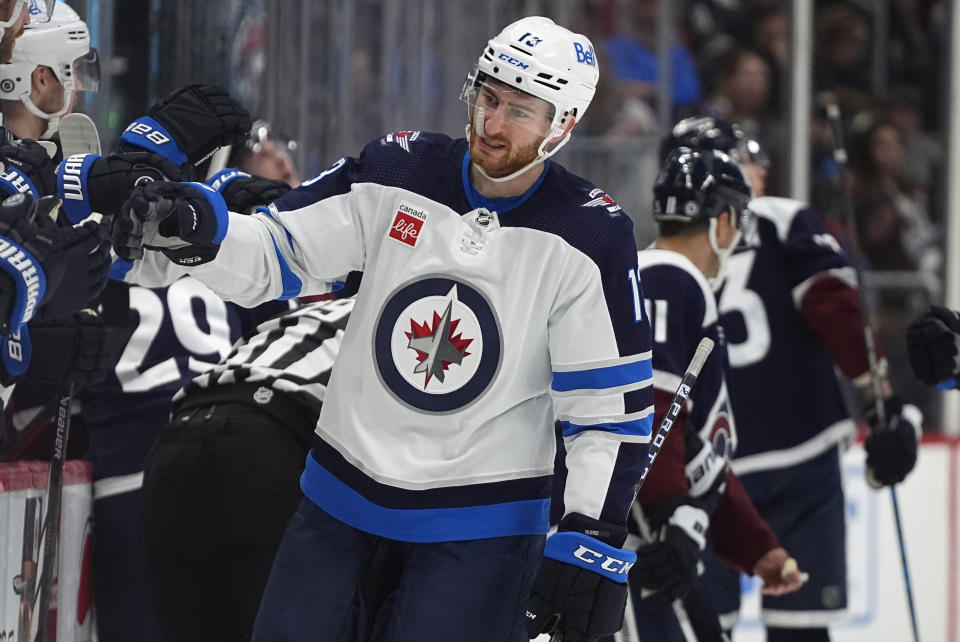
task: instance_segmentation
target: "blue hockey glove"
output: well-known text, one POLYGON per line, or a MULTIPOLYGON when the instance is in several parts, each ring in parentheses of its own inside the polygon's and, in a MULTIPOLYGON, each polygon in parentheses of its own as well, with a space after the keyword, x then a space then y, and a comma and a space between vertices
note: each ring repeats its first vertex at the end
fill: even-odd
POLYGON ((113 230, 113 245, 118 257, 129 261, 142 258, 144 248, 158 250, 178 265, 193 266, 213 261, 226 234, 229 220, 226 204, 220 194, 208 186, 200 183, 182 183, 156 182, 136 188, 122 208, 120 216, 115 219, 113 230))
POLYGON ((46 149, 34 140, 19 140, 0 145, 0 158, 5 166, 0 178, 0 194, 11 195, 21 192, 29 193, 35 198, 54 194, 56 189, 55 166, 46 149))
POLYGON ((909 358, 914 374, 919 381, 929 385, 937 385, 944 389, 957 387, 960 376, 960 313, 942 306, 932 306, 930 310, 917 317, 908 327, 906 337, 909 358))
POLYGON ((211 85, 193 84, 176 90, 149 109, 146 115, 136 120, 126 128, 118 145, 118 151, 128 151, 132 148, 144 149, 161 155, 180 167, 186 163, 197 164, 212 155, 219 147, 241 143, 251 128, 250 114, 224 89, 211 85))
POLYGON ((687 496, 668 498, 647 512, 651 526, 656 535, 653 542, 639 546, 636 551, 637 560, 632 572, 644 589, 643 597, 652 603, 667 604, 686 595, 696 582, 698 558, 706 543, 705 537, 709 523, 708 515, 697 500, 687 496))
POLYGON ((64 160, 56 169, 56 184, 57 192, 63 202, 62 208, 71 222, 75 223, 86 219, 93 211, 111 217, 116 216, 134 188, 147 183, 162 181, 178 181, 186 179, 188 172, 174 164, 161 155, 145 151, 113 152, 105 157, 93 154, 74 155, 64 160))
POLYGON ((250 214, 259 206, 265 206, 275 201, 291 189, 289 185, 283 181, 250 175, 233 168, 225 168, 206 181, 211 187, 221 193, 230 211, 245 214, 250 214))
POLYGON ((870 433, 865 442, 865 449, 867 453, 867 482, 876 489, 901 482, 914 467, 917 459, 919 437, 922 433, 922 413, 916 406, 905 404, 898 398, 892 397, 884 400, 885 425, 881 425, 877 417, 876 408, 873 403, 868 404, 864 411, 865 419, 870 427, 870 433))
POLYGON ((627 576, 636 558, 633 552, 622 549, 627 533, 626 527, 605 523, 573 512, 562 519, 557 533, 547 539, 541 564, 534 582, 526 617, 529 638, 534 638, 543 633, 561 632, 564 642, 588 642, 619 631, 622 626, 627 594, 627 576))

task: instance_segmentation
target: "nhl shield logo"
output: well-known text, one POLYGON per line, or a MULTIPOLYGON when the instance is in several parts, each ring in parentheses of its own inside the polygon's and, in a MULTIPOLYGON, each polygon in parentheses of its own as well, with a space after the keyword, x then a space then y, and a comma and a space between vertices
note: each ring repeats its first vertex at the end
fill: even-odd
POLYGON ((458 411, 472 404, 485 393, 494 379, 501 362, 501 334, 499 322, 486 297, 474 287, 462 281, 440 276, 427 276, 401 286, 388 299, 376 323, 374 339, 374 358, 378 376, 387 390, 403 404, 425 412, 442 413, 458 411))

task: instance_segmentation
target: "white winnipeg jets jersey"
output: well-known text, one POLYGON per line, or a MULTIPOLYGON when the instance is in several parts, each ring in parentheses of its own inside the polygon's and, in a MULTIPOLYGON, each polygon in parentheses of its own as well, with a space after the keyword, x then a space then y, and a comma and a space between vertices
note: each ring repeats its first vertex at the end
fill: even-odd
POLYGON ((220 295, 245 304, 323 291, 327 283, 350 271, 363 270, 363 279, 333 372, 301 484, 307 496, 327 513, 358 528, 401 541, 440 541, 547 532, 555 446, 554 419, 561 423, 568 453, 567 511, 624 524, 649 442, 653 411, 649 325, 644 314, 630 219, 586 181, 549 162, 538 181, 521 197, 488 201, 470 185, 467 141, 419 132, 404 132, 405 147, 394 135, 369 143, 359 158, 345 158, 256 216, 230 215, 228 232, 216 260, 190 271, 220 295))

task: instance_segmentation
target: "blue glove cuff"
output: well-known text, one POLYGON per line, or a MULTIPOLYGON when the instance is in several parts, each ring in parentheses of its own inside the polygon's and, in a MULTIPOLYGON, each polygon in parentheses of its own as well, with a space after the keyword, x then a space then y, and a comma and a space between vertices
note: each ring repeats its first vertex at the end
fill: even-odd
POLYGON ((219 245, 226 236, 229 224, 229 214, 227 206, 223 198, 220 193, 210 186, 203 183, 193 182, 184 183, 196 188, 201 193, 213 210, 216 217, 217 229, 214 237, 212 241, 213 245, 219 245))
POLYGON ((186 154, 181 150, 170 133, 159 123, 151 117, 143 116, 132 122, 121 135, 121 139, 130 144, 163 156, 180 167, 188 161, 186 154))
POLYGON ((0 237, 0 268, 11 275, 16 285, 13 307, 9 321, 10 332, 15 333, 33 317, 46 292, 46 277, 41 265, 28 251, 15 242, 4 237, 0 237))
POLYGON ((623 583, 627 581, 629 571, 636 561, 635 552, 613 547, 585 534, 573 531, 560 531, 547 539, 544 550, 544 556, 566 564, 574 565, 599 574, 615 582, 623 583))
POLYGON ((226 168, 221 170, 208 179, 205 183, 221 194, 228 184, 234 180, 241 177, 249 177, 250 175, 235 168, 226 168))
POLYGON ((56 171, 57 179, 57 193, 62 202, 62 207, 72 225, 84 221, 93 211, 89 201, 89 194, 86 189, 89 172, 91 167, 101 156, 94 154, 77 154, 64 159, 59 165, 56 171))
POLYGON ((123 281, 126 275, 133 267, 133 262, 120 258, 116 258, 111 265, 108 274, 110 280, 123 281))
POLYGON ((14 195, 18 193, 28 193, 36 199, 41 196, 33 183, 28 176, 12 165, 8 165, 3 174, 0 174, 0 191, 7 195, 14 195))
POLYGON ((28 370, 32 354, 32 345, 27 326, 24 326, 9 336, 0 336, 0 348, 2 355, 3 365, 9 375, 16 377, 24 375, 28 370))

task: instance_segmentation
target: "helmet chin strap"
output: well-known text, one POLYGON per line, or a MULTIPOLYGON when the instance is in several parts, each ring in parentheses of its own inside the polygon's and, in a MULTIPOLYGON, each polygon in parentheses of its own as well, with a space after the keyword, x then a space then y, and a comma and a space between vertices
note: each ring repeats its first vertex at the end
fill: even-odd
MULTIPOLYGON (((558 142, 554 148, 549 151, 544 150, 549 141, 546 137, 539 147, 537 156, 527 164, 521 168, 504 177, 492 177, 481 167, 475 163, 471 163, 483 177, 491 181, 497 183, 507 182, 519 176, 545 160, 554 154, 567 143, 570 137, 570 131, 558 142)), ((478 136, 482 136, 484 131, 485 113, 485 108, 482 106, 477 106, 475 119, 477 124, 476 130, 478 136)), ((472 128, 469 122, 465 126, 466 137, 469 142, 472 128)))
POLYGON ((727 248, 720 249, 717 239, 717 218, 711 218, 709 221, 709 228, 708 237, 711 248, 717 257, 719 262, 717 274, 712 277, 707 277, 708 282, 714 292, 718 291, 723 284, 726 277, 729 258, 738 244, 739 244, 742 234, 738 227, 731 241, 727 248))
POLYGON ((64 104, 61 109, 53 113, 47 113, 41 110, 30 98, 29 91, 20 96, 20 99, 24 104, 29 112, 37 117, 47 121, 47 128, 40 137, 42 139, 50 139, 58 130, 60 117, 64 115, 68 109, 72 95, 72 90, 64 86, 64 104))

